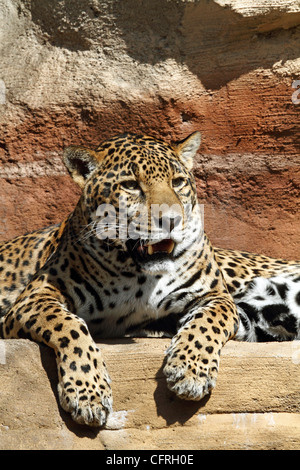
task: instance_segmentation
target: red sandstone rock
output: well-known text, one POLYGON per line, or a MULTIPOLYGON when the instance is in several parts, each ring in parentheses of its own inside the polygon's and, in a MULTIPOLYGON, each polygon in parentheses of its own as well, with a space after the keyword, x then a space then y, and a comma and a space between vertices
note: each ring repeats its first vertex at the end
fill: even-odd
POLYGON ((143 132, 171 140, 180 139, 198 129, 203 133, 203 143, 195 168, 200 200, 206 204, 205 211, 206 229, 213 242, 221 246, 262 252, 275 256, 299 258, 299 116, 300 104, 292 103, 292 81, 300 78, 299 54, 300 24, 300 9, 297 1, 262 4, 256 1, 166 2, 143 1, 143 8, 117 1, 96 3, 92 0, 54 4, 49 1, 18 5, 17 0, 5 0, 2 11, 1 82, 5 89, 0 98, 0 175, 1 181, 0 236, 3 240, 24 232, 61 220, 77 202, 78 191, 57 162, 64 147, 70 144, 96 145, 103 139, 124 131, 143 132))

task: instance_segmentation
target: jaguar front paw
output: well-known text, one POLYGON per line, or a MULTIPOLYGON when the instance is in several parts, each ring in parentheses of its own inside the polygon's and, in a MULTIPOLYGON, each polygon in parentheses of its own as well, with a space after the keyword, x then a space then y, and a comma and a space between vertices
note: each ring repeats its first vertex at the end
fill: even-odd
POLYGON ((80 424, 99 427, 105 425, 108 415, 112 410, 112 394, 110 384, 110 379, 103 363, 99 366, 95 367, 92 361, 84 364, 74 362, 69 364, 60 364, 59 369, 59 376, 58 391, 60 404, 64 410, 70 413, 74 421, 80 424))
POLYGON ((166 377, 168 388, 175 393, 180 398, 187 400, 193 400, 197 401, 202 399, 206 395, 215 387, 217 378, 219 362, 219 355, 218 351, 213 351, 210 346, 204 346, 204 350, 200 352, 195 351, 177 344, 175 340, 167 351, 167 361, 163 371, 166 377))

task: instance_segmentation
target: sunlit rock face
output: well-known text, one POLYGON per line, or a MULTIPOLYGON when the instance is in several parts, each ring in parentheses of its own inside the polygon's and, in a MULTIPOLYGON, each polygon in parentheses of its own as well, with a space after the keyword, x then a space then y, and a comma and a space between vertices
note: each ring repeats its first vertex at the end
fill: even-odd
POLYGON ((0 201, 0 239, 5 239, 61 220, 75 206, 79 193, 67 175, 60 159, 62 149, 69 144, 97 145, 101 140, 124 131, 152 134, 168 141, 181 139, 196 130, 201 130, 203 142, 195 166, 200 201, 204 203, 205 228, 213 242, 219 246, 263 252, 269 255, 300 259, 299 238, 299 145, 300 76, 299 40, 300 36, 300 7, 297 1, 262 2, 251 0, 180 1, 150 0, 120 2, 116 0, 82 0, 53 2, 49 0, 2 0, 0 11, 0 201))

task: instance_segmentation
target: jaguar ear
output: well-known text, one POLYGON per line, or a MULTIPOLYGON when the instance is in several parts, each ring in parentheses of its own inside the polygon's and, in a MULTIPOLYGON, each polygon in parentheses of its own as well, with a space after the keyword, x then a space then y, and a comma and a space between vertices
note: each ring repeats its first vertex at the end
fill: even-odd
POLYGON ((188 170, 192 170, 195 156, 200 146, 201 142, 201 134, 197 131, 192 134, 188 137, 182 141, 176 144, 176 149, 178 156, 181 161, 188 169, 188 170))
POLYGON ((99 157, 96 151, 84 147, 70 146, 65 149, 63 155, 63 161, 69 172, 74 181, 82 188, 83 188, 87 179, 90 175, 96 168, 99 164, 99 157))

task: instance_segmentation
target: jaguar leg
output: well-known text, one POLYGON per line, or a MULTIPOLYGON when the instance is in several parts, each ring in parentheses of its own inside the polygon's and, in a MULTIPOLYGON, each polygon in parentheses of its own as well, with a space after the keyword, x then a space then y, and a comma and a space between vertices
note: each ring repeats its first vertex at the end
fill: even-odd
POLYGON ((232 299, 228 296, 224 296, 202 299, 194 302, 192 311, 183 317, 182 324, 177 333, 172 339, 171 344, 167 351, 167 361, 164 370, 167 380, 168 387, 177 394, 178 397, 189 400, 199 400, 210 392, 211 389, 215 387, 219 366, 221 350, 224 344, 235 335, 238 328, 238 317, 235 306, 232 299))
POLYGON ((30 296, 18 301, 2 320, 2 333, 4 338, 27 338, 47 345, 54 350, 58 369, 58 391, 60 403, 64 410, 71 413, 73 419, 80 424, 87 424, 91 426, 101 426, 106 423, 107 416, 112 408, 112 399, 109 376, 100 351, 90 335, 85 321, 71 312, 55 298, 35 295, 34 304, 30 305, 30 296))

